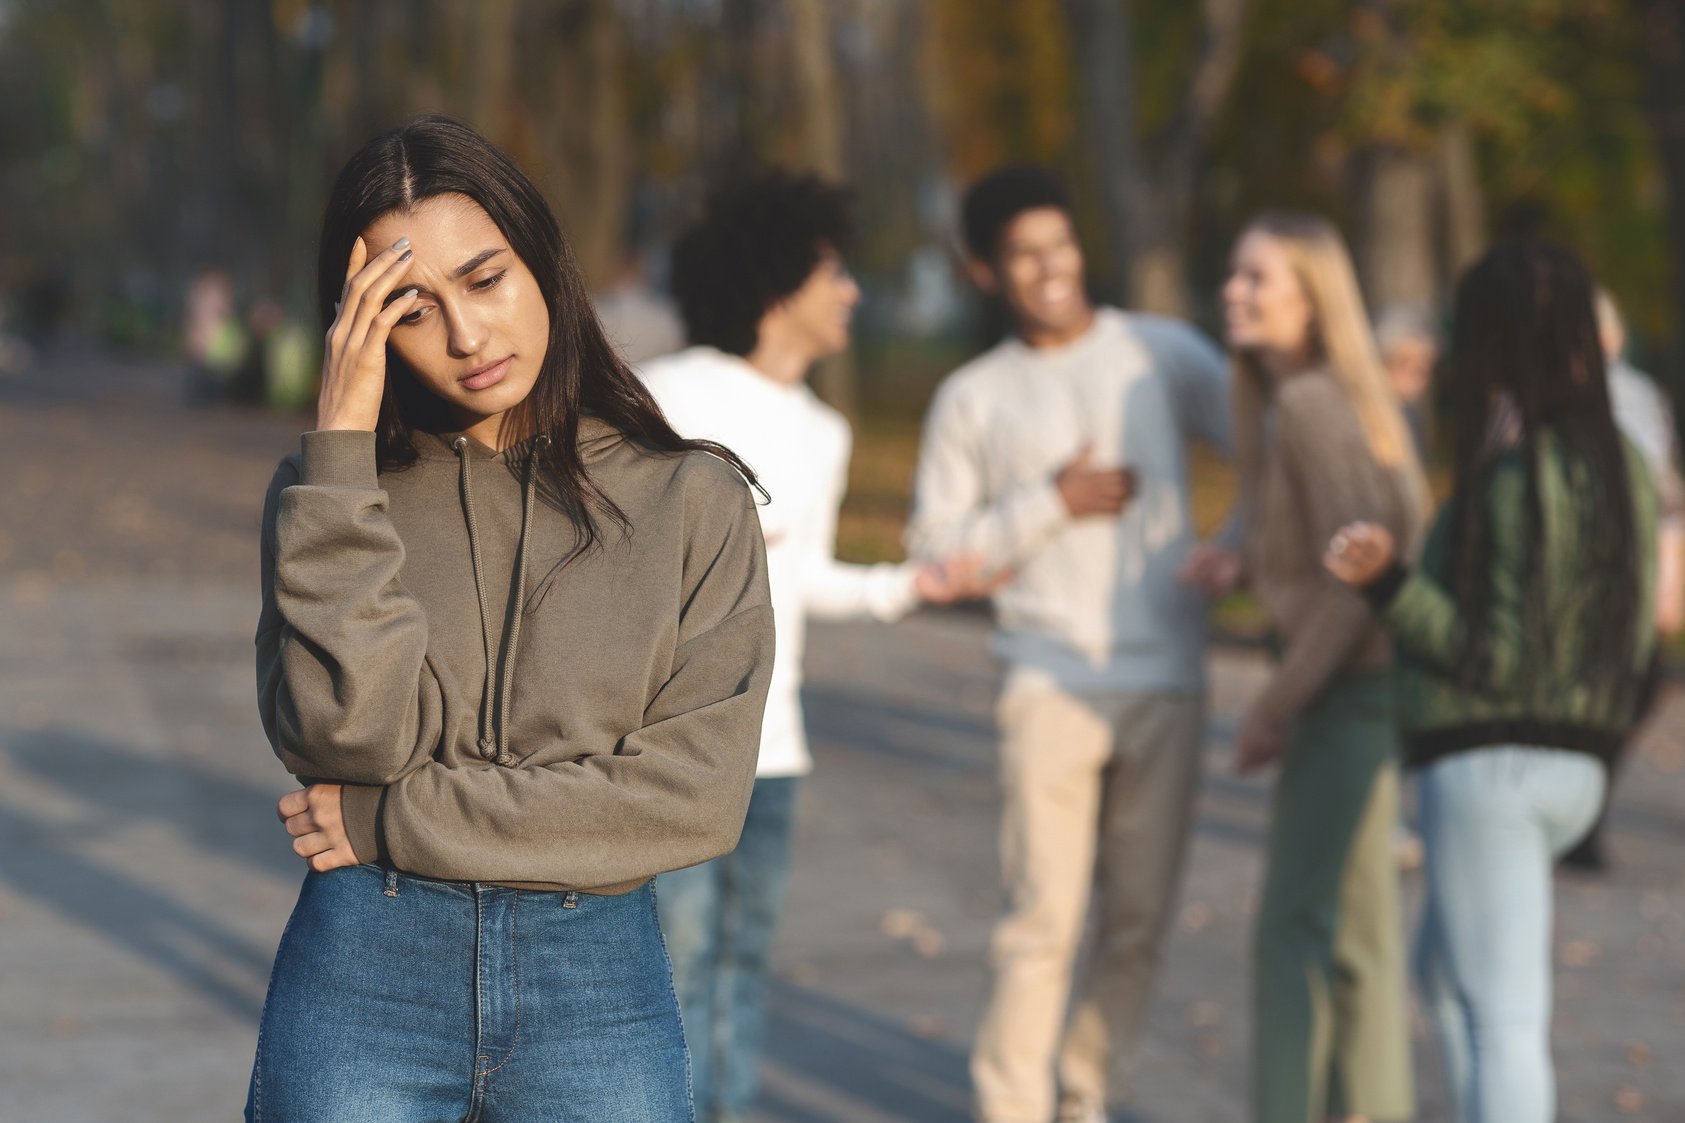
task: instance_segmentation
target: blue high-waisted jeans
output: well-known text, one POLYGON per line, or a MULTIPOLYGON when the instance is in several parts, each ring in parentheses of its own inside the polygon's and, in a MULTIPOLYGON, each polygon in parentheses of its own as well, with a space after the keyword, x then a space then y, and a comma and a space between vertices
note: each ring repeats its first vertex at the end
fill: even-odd
POLYGON ((262 1020, 245 1119, 252 1123, 681 1123, 691 1119, 687 1055, 650 884, 620 897, 539 891, 424 879, 366 865, 307 876, 278 950, 262 1020))
POLYGON ((1426 894, 1416 962, 1428 1009, 1443 1047, 1455 1115, 1459 1123, 1546 1123, 1555 1118, 1555 1087, 1549 1045, 1552 993, 1553 864, 1592 825, 1601 807, 1606 781, 1605 766, 1593 756, 1563 750, 1513 745, 1482 748, 1446 757, 1421 770, 1421 828, 1426 860, 1426 894))

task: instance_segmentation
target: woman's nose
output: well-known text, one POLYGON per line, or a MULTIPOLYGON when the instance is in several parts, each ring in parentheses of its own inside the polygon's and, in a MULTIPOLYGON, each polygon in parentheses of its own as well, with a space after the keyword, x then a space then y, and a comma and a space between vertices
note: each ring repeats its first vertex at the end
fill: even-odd
POLYGON ((485 343, 486 332, 478 320, 462 311, 458 310, 446 314, 447 334, 447 345, 453 357, 467 357, 476 354, 485 343))

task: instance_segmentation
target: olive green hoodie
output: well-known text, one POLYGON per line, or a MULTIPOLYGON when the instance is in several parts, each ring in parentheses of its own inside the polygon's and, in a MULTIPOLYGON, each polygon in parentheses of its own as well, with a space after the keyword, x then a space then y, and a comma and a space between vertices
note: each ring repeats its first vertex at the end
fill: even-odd
POLYGON ((592 479, 626 514, 631 530, 599 516, 600 545, 579 553, 574 523, 543 497, 533 440, 498 453, 465 436, 417 434, 418 460, 406 469, 378 473, 372 432, 307 432, 300 455, 281 462, 269 489, 263 523, 263 606, 256 637, 259 708, 276 755, 299 780, 343 782, 345 827, 358 858, 428 877, 552 889, 622 893, 663 872, 729 852, 740 834, 753 777, 774 650, 763 541, 751 493, 735 470, 712 455, 652 453, 594 418, 580 425, 581 451, 592 479))

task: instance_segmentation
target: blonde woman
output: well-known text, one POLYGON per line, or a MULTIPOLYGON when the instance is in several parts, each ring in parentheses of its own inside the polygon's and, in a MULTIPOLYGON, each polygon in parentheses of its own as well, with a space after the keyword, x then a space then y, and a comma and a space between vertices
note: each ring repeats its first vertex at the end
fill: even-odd
MULTIPOLYGON (((1281 214, 1256 219, 1240 236, 1222 295, 1233 362, 1237 460, 1251 517, 1243 571, 1280 643, 1280 662, 1237 733, 1236 768, 1248 772, 1279 763, 1263 893, 1255 939, 1254 1099, 1257 1123, 1322 1123, 1325 1118, 1405 1120, 1413 1109, 1404 996, 1404 953, 1390 845, 1397 803, 1397 743, 1388 640, 1362 597, 1326 574, 1320 561, 1330 535, 1355 518, 1387 526, 1401 542, 1413 542, 1426 514, 1429 493, 1406 425, 1387 383, 1344 245, 1332 225, 1317 217, 1281 214)), ((1190 562, 1190 579, 1208 585, 1234 569, 1209 547, 1190 562)))

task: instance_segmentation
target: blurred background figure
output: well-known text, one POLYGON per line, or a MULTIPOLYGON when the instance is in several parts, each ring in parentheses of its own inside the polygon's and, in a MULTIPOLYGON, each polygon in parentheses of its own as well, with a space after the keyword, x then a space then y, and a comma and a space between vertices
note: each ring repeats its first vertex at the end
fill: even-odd
POLYGON ((1250 223, 1235 247, 1223 301, 1235 371, 1236 441, 1250 522, 1246 575, 1279 640, 1281 656, 1262 694, 1254 700, 1237 734, 1235 761, 1242 772, 1280 765, 1272 806, 1265 879, 1255 934, 1253 1032, 1254 1119, 1259 1123, 1320 1123, 1326 1116, 1405 1121, 1414 1111, 1400 909, 1393 846, 1398 802, 1398 740, 1388 642, 1363 599, 1328 576, 1320 563, 1327 540, 1340 527, 1359 518, 1385 525, 1400 541, 1413 541, 1428 511, 1428 488, 1397 400, 1385 377, 1344 241, 1328 221, 1315 216, 1271 213, 1250 223))
POLYGON ((190 400, 202 403, 216 400, 230 393, 238 374, 250 351, 250 340, 239 315, 233 278, 221 268, 207 268, 198 273, 189 285, 183 301, 183 351, 191 365, 190 400))
MULTIPOLYGON (((1595 303, 1599 339, 1607 370, 1609 400, 1616 427, 1641 452, 1659 503, 1655 628, 1663 641, 1677 637, 1685 625, 1685 482, 1682 478, 1678 429, 1671 403, 1659 385, 1627 360, 1627 330, 1618 306, 1609 290, 1599 286, 1595 303)), ((1612 860, 1605 833, 1609 804, 1625 750, 1610 758, 1610 782, 1597 821, 1562 859, 1569 867, 1593 874, 1607 869, 1612 860)), ((1659 690, 1663 671, 1659 649, 1648 676, 1639 715, 1651 709, 1659 690)))
POLYGON ((1421 768, 1421 818, 1427 865, 1426 897, 1418 947, 1419 973, 1444 1056, 1458 1123, 1548 1123, 1557 1118, 1550 1045, 1554 860, 1594 822, 1606 788, 1606 767, 1637 720, 1654 647, 1655 503, 1645 464, 1616 428, 1604 379, 1589 273, 1570 253, 1545 243, 1513 241, 1491 251, 1469 271, 1457 292, 1452 380, 1457 422, 1453 499, 1440 512, 1417 567, 1396 534, 1370 523, 1342 528, 1328 543, 1326 566, 1380 608, 1404 655, 1403 706, 1410 762, 1421 768))
POLYGON ((646 364, 641 375, 671 423, 684 437, 717 441, 749 461, 770 497, 760 510, 777 636, 773 675, 761 731, 756 782, 741 837, 730 855, 660 876, 658 902, 691 1054, 693 1100, 699 1123, 743 1123, 757 1090, 772 945, 787 893, 799 777, 812 770, 800 695, 807 620, 860 618, 894 622, 923 602, 942 603, 987 592, 973 565, 957 555, 932 563, 852 565, 836 561, 836 521, 847 483, 852 437, 847 420, 805 385, 816 363, 846 350, 860 290, 843 260, 853 235, 846 191, 815 176, 767 170, 712 194, 702 218, 681 237, 674 251, 674 286, 693 347, 646 364))
POLYGON ((15 314, 11 302, 0 293, 0 376, 20 373, 29 365, 32 355, 32 349, 22 336, 15 332, 15 314))
POLYGON ((1433 431, 1433 381, 1440 350, 1439 334, 1432 317, 1422 308, 1395 304, 1382 310, 1376 320, 1375 337, 1387 378, 1402 408, 1418 457, 1425 462, 1431 451, 1433 431))
POLYGON ((628 363, 637 366, 652 358, 673 353, 683 347, 686 341, 683 323, 673 302, 655 288, 650 275, 648 255, 640 251, 629 249, 617 261, 610 285, 593 296, 596 309, 606 333, 628 363))
POLYGON ((245 364, 251 369, 249 401, 261 401, 280 410, 302 410, 314 402, 318 378, 315 336, 301 321, 290 316, 284 303, 274 297, 265 297, 254 304, 246 319, 252 338, 252 355, 245 364))
POLYGON ((1596 302, 1600 342, 1607 365, 1610 403, 1616 427, 1641 451, 1660 504, 1656 626, 1664 638, 1676 637, 1685 627, 1685 482, 1682 478, 1679 433, 1670 399, 1653 377, 1635 368, 1627 359, 1627 329, 1617 303, 1606 289, 1598 288, 1596 302))
POLYGON ((1046 167, 1018 165, 995 170, 971 186, 962 202, 962 233, 971 276, 1010 318, 1011 334, 944 380, 926 418, 907 540, 916 557, 975 552, 997 573, 1012 575, 996 597, 995 649, 1007 666, 997 712, 1003 811, 999 833, 1006 907, 991 940, 991 990, 970 1057, 976 1113, 984 1123, 1046 1120, 1103 1123, 1109 1105, 1129 1098, 1128 1064, 1159 967, 1161 943, 1179 884, 1202 770, 1205 727, 1205 599, 1177 577, 1195 546, 1188 469, 1190 450, 1202 444, 1227 457, 1231 449, 1228 377, 1220 353, 1203 334, 1174 318, 1093 305, 1070 188, 1046 167), (1092 902, 1096 934, 1086 971, 1078 974, 1079 953, 1092 902))

